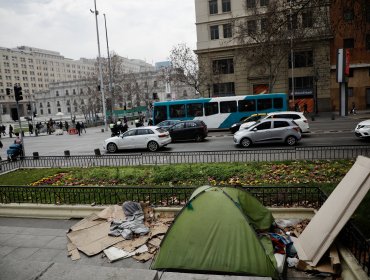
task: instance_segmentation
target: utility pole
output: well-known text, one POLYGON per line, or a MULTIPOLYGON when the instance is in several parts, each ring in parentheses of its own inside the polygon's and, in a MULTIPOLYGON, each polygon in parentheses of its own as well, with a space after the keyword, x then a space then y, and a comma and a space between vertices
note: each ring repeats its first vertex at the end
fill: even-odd
POLYGON ((25 155, 25 151, 24 134, 22 128, 20 116, 19 103, 20 100, 23 100, 22 91, 22 87, 19 86, 19 84, 15 84, 14 87, 14 91, 16 103, 17 109, 18 120, 20 132, 20 137, 22 145, 22 151, 24 157, 25 155))
POLYGON ((96 8, 96 0, 94 0, 94 11, 90 11, 95 14, 96 30, 97 34, 98 54, 99 75, 100 81, 100 89, 102 96, 103 117, 104 123, 104 127, 105 131, 107 129, 106 110, 106 105, 105 101, 104 88, 102 70, 101 59, 100 48, 99 33, 98 24, 98 20, 97 18, 98 12, 96 8))
POLYGON ((109 86, 110 100, 111 107, 110 114, 113 121, 113 103, 114 105, 113 98, 113 94, 112 79, 111 62, 109 47, 108 38, 107 27, 106 20, 106 16, 107 15, 103 14, 104 15, 105 29, 106 35, 107 51, 108 59, 109 77, 109 86))
POLYGON ((293 42, 293 29, 292 10, 292 0, 290 0, 290 30, 291 28, 290 38, 291 62, 291 74, 292 94, 292 98, 293 106, 295 106, 295 92, 294 73, 294 61, 293 42))

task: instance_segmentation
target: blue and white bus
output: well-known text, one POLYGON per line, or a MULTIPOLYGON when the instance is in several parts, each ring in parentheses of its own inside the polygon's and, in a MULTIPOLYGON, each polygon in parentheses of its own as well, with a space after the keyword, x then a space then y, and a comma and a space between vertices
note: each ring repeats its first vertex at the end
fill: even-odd
POLYGON ((178 120, 191 120, 196 119, 204 121, 208 128, 214 129, 219 128, 228 128, 233 124, 240 121, 249 116, 256 113, 265 113, 279 111, 287 111, 288 107, 288 96, 284 93, 272 93, 270 94, 250 95, 207 98, 180 100, 176 100, 159 102, 155 102, 153 108, 153 121, 155 125, 164 120, 169 120, 173 119, 178 120))

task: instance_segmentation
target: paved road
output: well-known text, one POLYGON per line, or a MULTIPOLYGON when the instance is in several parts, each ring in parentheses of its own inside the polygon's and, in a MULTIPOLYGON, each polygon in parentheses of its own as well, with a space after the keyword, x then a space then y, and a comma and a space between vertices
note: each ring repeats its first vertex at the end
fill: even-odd
MULTIPOLYGON (((37 137, 26 135, 24 140, 26 153, 27 156, 32 156, 33 152, 37 152, 42 156, 63 156, 65 150, 69 150, 71 155, 93 155, 95 149, 100 149, 103 154, 102 144, 104 140, 110 137, 110 131, 102 131, 101 127, 87 128, 87 133, 83 133, 81 136, 64 134, 65 135, 41 135, 37 137)), ((305 135, 300 145, 350 145, 358 145, 369 144, 369 141, 361 141, 355 137, 353 131, 357 123, 363 119, 370 118, 370 114, 359 114, 355 116, 345 117, 337 117, 333 120, 329 114, 325 114, 315 118, 315 121, 309 120, 311 131, 311 135, 305 135)), ((219 131, 217 132, 210 132, 206 142, 200 143, 172 143, 162 151, 199 151, 234 150, 236 148, 232 140, 232 135, 227 131, 219 131)), ((4 136, 2 140, 4 147, 0 152, 1 158, 6 159, 6 149, 15 140, 4 136)))

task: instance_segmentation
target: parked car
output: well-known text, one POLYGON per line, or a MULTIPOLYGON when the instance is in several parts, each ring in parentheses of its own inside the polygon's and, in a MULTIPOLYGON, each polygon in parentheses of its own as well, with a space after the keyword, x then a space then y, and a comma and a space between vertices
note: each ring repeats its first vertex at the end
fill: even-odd
POLYGON ((162 128, 166 130, 167 130, 172 126, 177 123, 182 122, 179 120, 165 120, 161 122, 156 125, 157 126, 162 128))
POLYGON ((248 147, 253 144, 270 143, 285 143, 290 146, 296 145, 301 138, 299 126, 292 120, 276 118, 273 119, 263 119, 257 122, 250 127, 236 132, 233 137, 234 143, 243 147, 248 147))
POLYGON ((285 112, 274 112, 268 113, 265 119, 274 118, 293 119, 298 126, 299 126, 301 134, 302 133, 309 133, 310 131, 309 124, 307 118, 305 117, 303 112, 287 111, 285 112))
POLYGON ((202 141, 206 138, 208 134, 208 130, 207 126, 203 121, 199 120, 190 120, 188 121, 181 121, 178 123, 169 128, 168 132, 169 131, 172 141, 185 140, 194 140, 198 142, 202 141))
POLYGON ((246 128, 252 125, 257 121, 267 116, 267 113, 256 113, 258 114, 254 114, 247 118, 242 122, 240 124, 238 128, 234 133, 238 130, 246 128))
POLYGON ((124 149, 147 149, 152 152, 156 151, 161 147, 165 146, 171 142, 171 138, 169 132, 159 127, 155 126, 149 126, 147 127, 143 127, 133 128, 120 135, 109 138, 104 141, 103 149, 110 153, 113 153, 119 150, 124 149))
POLYGON ((370 118, 369 120, 365 120, 357 124, 356 128, 355 129, 355 135, 360 138, 370 138, 370 118))

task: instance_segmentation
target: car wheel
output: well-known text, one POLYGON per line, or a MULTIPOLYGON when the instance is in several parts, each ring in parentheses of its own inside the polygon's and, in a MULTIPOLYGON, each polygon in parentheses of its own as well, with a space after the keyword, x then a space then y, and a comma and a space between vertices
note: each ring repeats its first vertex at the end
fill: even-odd
POLYGON ((109 143, 107 146, 107 151, 110 153, 115 153, 118 149, 116 144, 114 143, 109 143))
POLYGON ((292 136, 288 136, 286 139, 286 144, 290 146, 293 146, 297 144, 297 140, 296 137, 292 136))
POLYGON ((202 135, 198 134, 195 136, 195 141, 198 142, 204 141, 203 140, 203 139, 202 135))
POLYGON ((159 147, 158 143, 154 141, 150 141, 147 146, 148 150, 152 152, 157 151, 159 147))
POLYGON ((249 147, 249 145, 250 147, 252 143, 250 139, 248 138, 244 138, 240 141, 240 145, 245 148, 249 147))

